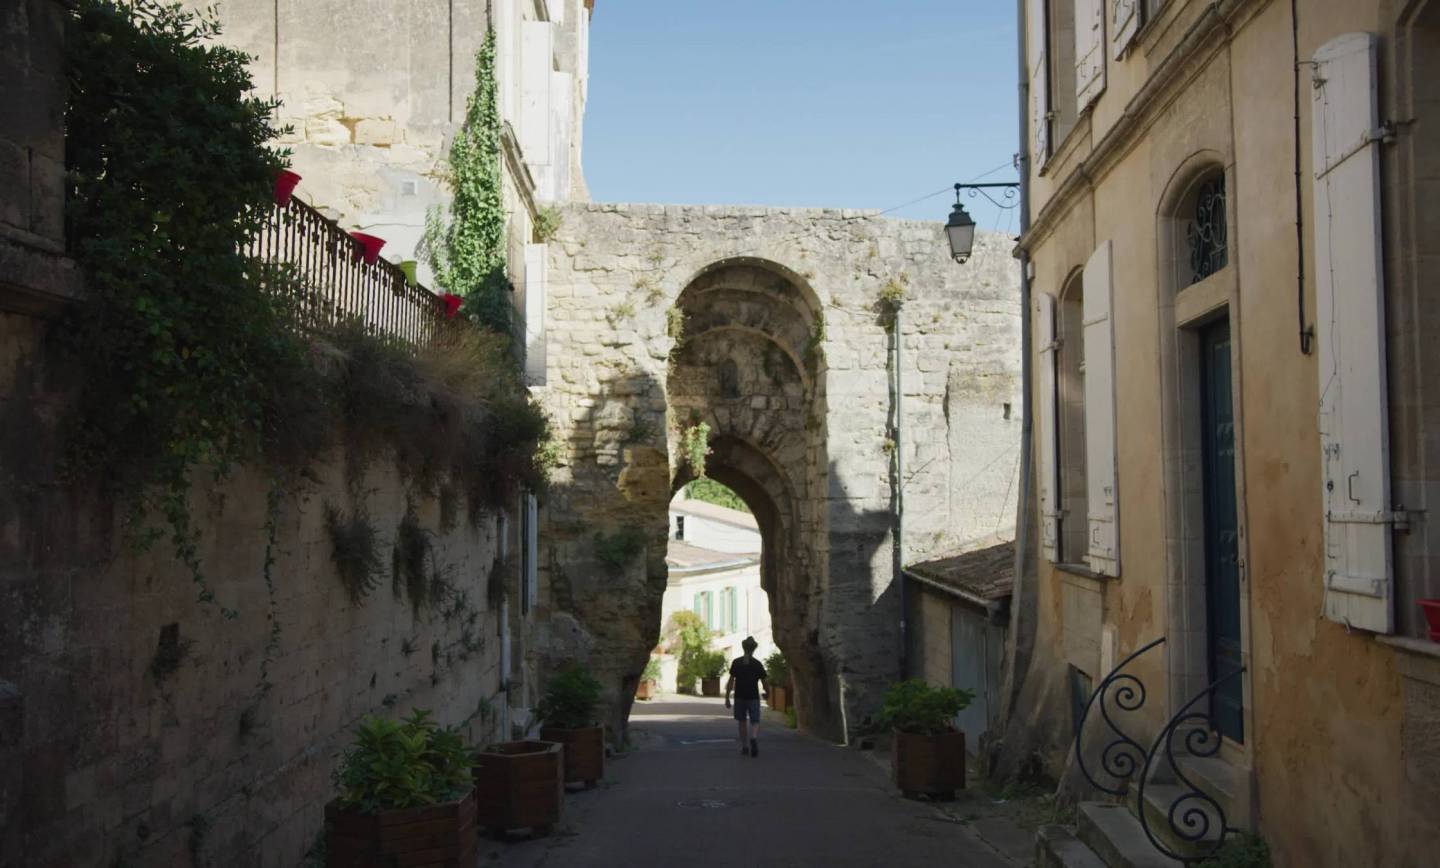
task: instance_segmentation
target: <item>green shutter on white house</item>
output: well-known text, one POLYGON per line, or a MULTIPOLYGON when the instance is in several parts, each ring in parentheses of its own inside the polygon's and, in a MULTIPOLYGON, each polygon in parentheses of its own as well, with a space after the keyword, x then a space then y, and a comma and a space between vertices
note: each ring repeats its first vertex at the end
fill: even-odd
POLYGON ((1348 33, 1330 40, 1315 53, 1311 93, 1316 279, 1316 338, 1319 378, 1319 428, 1323 469, 1325 617, 1352 627, 1383 633, 1393 632, 1393 561, 1391 533, 1395 517, 1390 493, 1381 210, 1379 180, 1379 130, 1375 38, 1371 33, 1348 33))
POLYGON ((1077 112, 1083 112, 1104 90, 1106 82, 1106 54, 1104 41, 1105 23, 1104 0, 1075 0, 1075 16, 1074 23, 1077 112))
POLYGON ((1094 572, 1111 576, 1119 576, 1117 485, 1116 472, 1114 342, 1111 310, 1113 297, 1112 242, 1106 239, 1092 254, 1083 271, 1083 354, 1085 369, 1084 399, 1087 493, 1087 563, 1094 572))
POLYGON ((736 587, 727 588, 728 602, 728 630, 733 633, 738 629, 737 596, 736 587))
POLYGON ((1044 557, 1052 563, 1056 560, 1058 544, 1059 507, 1058 503, 1056 354, 1055 317, 1055 296, 1041 292, 1035 294, 1036 360, 1036 427, 1039 507, 1041 520, 1040 535, 1041 550, 1044 557))

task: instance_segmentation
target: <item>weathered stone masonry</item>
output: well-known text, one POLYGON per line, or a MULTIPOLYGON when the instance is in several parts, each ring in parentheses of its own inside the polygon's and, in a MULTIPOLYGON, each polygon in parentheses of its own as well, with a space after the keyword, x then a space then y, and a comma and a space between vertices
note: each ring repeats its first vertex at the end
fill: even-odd
POLYGON ((797 672, 802 725, 836 739, 846 738, 878 705, 879 692, 900 673, 899 602, 891 568, 893 442, 904 450, 906 559, 1008 532, 1013 523, 1019 416, 1018 275, 1005 238, 981 235, 975 257, 963 268, 949 260, 939 223, 887 220, 869 212, 700 206, 577 204, 566 208, 548 266, 546 399, 567 449, 542 521, 539 667, 583 658, 602 675, 612 693, 615 727, 622 725, 630 689, 658 635, 669 497, 691 474, 678 449, 681 429, 703 421, 712 427, 708 474, 736 490, 758 515, 766 548, 762 569, 781 646, 797 672), (891 373, 892 337, 876 302, 889 283, 907 296, 901 316, 903 411, 897 439, 891 373), (644 554, 619 572, 596 560, 596 534, 640 530, 648 542, 644 554), (672 333, 683 317, 679 347, 672 333))

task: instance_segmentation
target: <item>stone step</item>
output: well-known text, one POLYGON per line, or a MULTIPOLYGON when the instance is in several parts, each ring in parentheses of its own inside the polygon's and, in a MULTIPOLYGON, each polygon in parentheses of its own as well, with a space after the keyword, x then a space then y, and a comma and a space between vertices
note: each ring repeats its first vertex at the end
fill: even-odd
POLYGON ((1222 836, 1223 823, 1218 812, 1209 804, 1198 798, 1183 799, 1176 810, 1175 819, 1178 829, 1171 826, 1169 814, 1176 802, 1191 791, 1187 788, 1176 784, 1160 784, 1151 782, 1146 784, 1143 805, 1139 804, 1139 786, 1134 784, 1130 786, 1127 803, 1133 814, 1143 808, 1150 831, 1171 851, 1180 854, 1207 853, 1215 849, 1222 836))
POLYGON ((1097 854, 1065 827, 1057 825, 1044 825, 1037 830, 1034 868, 1106 868, 1105 864, 1097 854))
POLYGON ((1126 804, 1087 802, 1079 805, 1078 836, 1109 868, 1182 868, 1182 862, 1163 855, 1147 837, 1139 821, 1126 804))

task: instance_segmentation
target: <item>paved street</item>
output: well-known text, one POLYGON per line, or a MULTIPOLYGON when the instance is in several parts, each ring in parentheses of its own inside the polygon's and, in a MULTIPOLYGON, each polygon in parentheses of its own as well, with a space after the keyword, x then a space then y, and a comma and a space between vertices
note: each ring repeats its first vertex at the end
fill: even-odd
POLYGON ((890 785, 883 767, 861 752, 824 743, 784 728, 783 719, 766 711, 759 758, 742 757, 734 740, 734 723, 719 699, 665 697, 637 705, 631 721, 637 750, 607 763, 607 781, 593 790, 568 796, 566 817, 552 838, 509 844, 488 841, 482 846, 480 865, 558 866, 880 866, 935 865, 1007 868, 1013 866, 961 824, 931 805, 905 800, 890 785))

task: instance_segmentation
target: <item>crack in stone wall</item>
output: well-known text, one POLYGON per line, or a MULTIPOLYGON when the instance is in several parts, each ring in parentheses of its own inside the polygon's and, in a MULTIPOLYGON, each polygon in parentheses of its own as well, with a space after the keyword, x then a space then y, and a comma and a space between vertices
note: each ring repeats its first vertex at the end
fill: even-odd
POLYGON ((527 668, 538 677, 575 658, 588 664, 606 683, 613 732, 622 733, 633 686, 658 637, 669 497, 690 476, 678 446, 679 429, 702 420, 713 426, 709 475, 735 489, 756 511, 765 545, 762 579, 770 593, 777 641, 796 670, 802 726, 840 741, 853 735, 878 708, 881 692, 900 674, 899 591, 892 579, 891 338, 878 304, 887 283, 905 288, 901 324, 907 561, 1008 535, 1013 523, 1020 417, 1018 270, 1005 237, 981 234, 973 260, 963 267, 950 261, 940 223, 889 220, 860 211, 590 203, 567 206, 551 247, 546 309, 547 385, 539 391, 555 420, 564 458, 542 516, 541 601, 527 668), (599 562, 594 535, 628 528, 643 534, 645 553, 618 571, 599 562), (676 305, 685 318, 685 339, 677 349, 670 327, 676 305))

